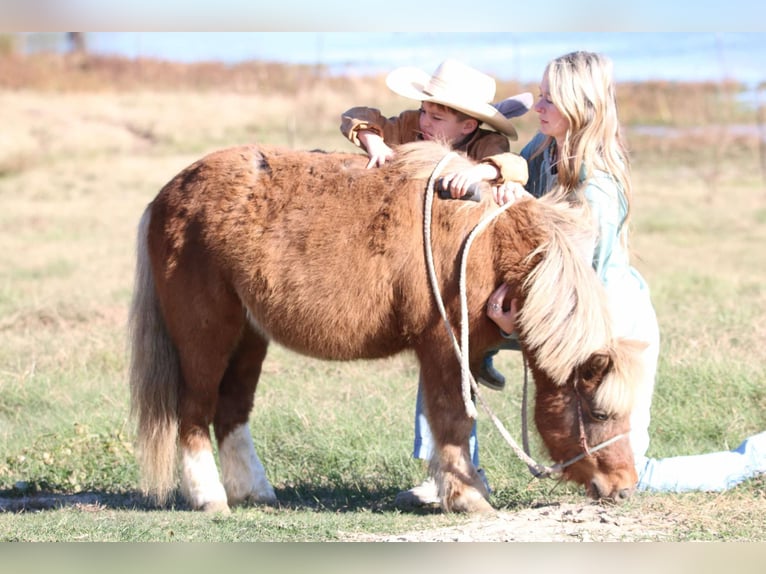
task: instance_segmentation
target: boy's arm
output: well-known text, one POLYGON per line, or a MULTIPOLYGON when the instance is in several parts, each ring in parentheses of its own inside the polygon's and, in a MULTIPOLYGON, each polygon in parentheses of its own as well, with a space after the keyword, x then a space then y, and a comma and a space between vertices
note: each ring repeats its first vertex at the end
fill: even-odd
POLYGON ((523 185, 527 183, 528 177, 528 165, 526 160, 520 155, 510 152, 489 156, 484 158, 481 163, 492 165, 497 169, 497 177, 494 183, 499 184, 510 182, 517 182, 523 185))
POLYGON ((340 130, 347 139, 359 147, 363 147, 358 136, 359 132, 367 130, 381 136, 387 145, 392 146, 415 141, 418 135, 420 111, 416 110, 408 110, 403 112, 396 117, 388 118, 384 117, 378 109, 366 107, 355 107, 348 110, 341 115, 341 123, 340 130))
POLYGON ((502 186, 507 182, 518 182, 523 185, 527 179, 527 164, 525 160, 516 154, 510 152, 510 145, 507 137, 497 133, 492 133, 484 136, 471 151, 470 156, 479 161, 476 165, 442 178, 442 185, 450 191, 451 197, 458 198, 465 196, 472 185, 479 181, 486 181, 495 187, 502 186))
POLYGON ((507 137, 497 133, 492 133, 482 138, 471 155, 480 162, 482 178, 496 185, 511 182, 526 183, 528 178, 527 161, 518 154, 510 152, 510 144, 507 137))
MULTIPOLYGON (((370 158, 366 168, 381 166, 394 156, 394 152, 384 139, 384 128, 388 122, 377 109, 365 107, 355 107, 348 110, 341 115, 341 132, 355 145, 363 149, 370 158)), ((389 131, 395 130, 396 126, 389 127, 389 131)))
POLYGON ((367 168, 384 165, 387 160, 393 158, 393 151, 385 141, 383 127, 387 121, 377 109, 365 107, 355 107, 348 110, 341 115, 341 133, 355 145, 366 151, 370 159, 367 168))
POLYGON ((371 160, 366 167, 382 166, 395 154, 390 146, 416 141, 419 127, 419 111, 409 110, 401 113, 398 117, 390 118, 385 118, 378 109, 366 107, 356 107, 348 110, 341 115, 341 131, 352 143, 366 151, 371 160))
POLYGON ((493 195, 500 206, 505 203, 519 191, 523 191, 523 186, 528 178, 527 161, 515 153, 508 152, 486 158, 477 164, 464 170, 442 177, 441 182, 443 187, 448 189, 452 198, 461 198, 467 194, 472 184, 480 180, 488 181, 493 187, 493 195))
POLYGON ((354 107, 341 114, 341 124, 340 129, 343 135, 356 146, 366 149, 363 144, 359 139, 358 135, 360 131, 369 131, 383 138, 383 126, 386 121, 380 111, 374 108, 364 107, 354 107))
POLYGON ((365 129, 357 131, 357 137, 360 143, 360 147, 365 149, 370 159, 366 167, 369 168, 383 166, 386 162, 394 157, 394 151, 385 142, 381 136, 369 129, 365 129))

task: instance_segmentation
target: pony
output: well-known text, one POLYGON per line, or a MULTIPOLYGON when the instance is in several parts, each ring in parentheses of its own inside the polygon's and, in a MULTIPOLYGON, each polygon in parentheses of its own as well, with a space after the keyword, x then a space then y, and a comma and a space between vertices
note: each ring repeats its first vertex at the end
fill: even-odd
POLYGON ((465 262, 466 291, 462 298, 458 270, 466 236, 495 206, 488 193, 478 202, 434 200, 430 212, 431 247, 423 237, 428 181, 440 159, 444 159, 444 175, 474 164, 471 160, 434 142, 400 145, 395 160, 378 169, 365 169, 367 158, 359 153, 297 151, 255 143, 214 151, 175 175, 148 205, 138 226, 135 283, 129 321, 131 412, 136 422, 136 446, 144 492, 162 506, 176 489, 180 467, 181 492, 192 508, 221 513, 240 503, 277 504, 276 495, 255 449, 248 423, 263 362, 272 341, 301 354, 328 360, 376 359, 411 350, 419 361, 427 416, 437 447, 430 464, 445 512, 492 511, 487 492, 470 460, 468 442, 472 421, 461 383, 461 368, 451 335, 438 312, 425 264, 429 247, 444 311, 453 325, 464 311, 471 345, 466 360, 476 374, 485 352, 502 342, 498 328, 485 315, 487 297, 503 281, 517 300, 519 337, 536 389, 535 422, 553 461, 580 459, 563 469, 564 478, 581 483, 592 497, 618 499, 629 496, 637 481, 629 440, 617 440, 594 453, 587 446, 627 432, 641 345, 613 337, 605 292, 591 266, 593 231, 587 217, 573 207, 544 200, 520 200, 492 220, 476 238, 465 262), (220 475, 213 454, 211 427, 218 447, 220 475))

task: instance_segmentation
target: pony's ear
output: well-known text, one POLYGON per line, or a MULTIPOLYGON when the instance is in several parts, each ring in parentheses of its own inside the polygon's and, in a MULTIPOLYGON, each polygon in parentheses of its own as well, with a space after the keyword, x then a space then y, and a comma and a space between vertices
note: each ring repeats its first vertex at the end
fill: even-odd
POLYGON ((618 338, 606 354, 608 359, 605 363, 604 358, 596 358, 603 353, 595 353, 583 367, 583 381, 587 380, 584 374, 590 374, 594 376, 584 386, 594 393, 594 407, 617 416, 627 416, 632 411, 638 389, 644 380, 644 364, 643 353, 648 346, 647 342, 618 338), (605 367, 599 371, 599 365, 605 367), (588 364, 591 370, 585 369, 588 364))
POLYGON ((578 369, 579 384, 582 391, 591 396, 613 366, 613 359, 611 355, 608 351, 601 351, 591 355, 578 369))

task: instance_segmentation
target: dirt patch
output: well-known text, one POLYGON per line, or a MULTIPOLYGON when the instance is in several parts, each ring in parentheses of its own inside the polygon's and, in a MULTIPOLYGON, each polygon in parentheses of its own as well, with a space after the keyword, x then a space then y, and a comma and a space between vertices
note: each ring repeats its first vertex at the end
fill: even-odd
POLYGON ((340 537, 345 541, 376 542, 390 541, 411 542, 553 542, 661 541, 673 540, 673 533, 680 523, 671 517, 643 512, 631 515, 618 508, 592 503, 573 504, 569 503, 556 503, 548 505, 511 512, 504 511, 471 518, 466 522, 457 526, 408 532, 394 535, 382 535, 345 533, 340 537))
MULTIPOLYGON (((339 532, 340 540, 351 542, 546 542, 673 541, 683 520, 670 515, 606 505, 588 501, 581 503, 550 503, 515 511, 502 511, 468 517, 458 525, 440 528, 419 530, 396 534, 374 534, 354 532, 339 532)), ((90 512, 96 512, 107 509, 130 509, 145 508, 145 502, 138 494, 132 495, 85 492, 71 495, 55 494, 38 494, 14 498, 0 497, 0 512, 37 512, 68 507, 90 512)))

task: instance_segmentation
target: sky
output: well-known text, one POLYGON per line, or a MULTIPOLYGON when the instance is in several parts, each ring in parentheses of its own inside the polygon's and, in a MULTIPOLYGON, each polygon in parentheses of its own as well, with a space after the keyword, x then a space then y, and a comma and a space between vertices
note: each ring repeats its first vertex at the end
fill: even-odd
POLYGON ((280 0, 273 2, 258 0, 134 0, 128 2, 106 2, 102 0, 0 0, 4 31, 106 31, 110 30, 197 31, 428 31, 648 31, 766 31, 766 4, 757 0, 696 0, 692 1, 646 0, 631 3, 611 0, 546 0, 542 2, 511 0, 386 0, 382 2, 363 2, 359 0, 280 0))

